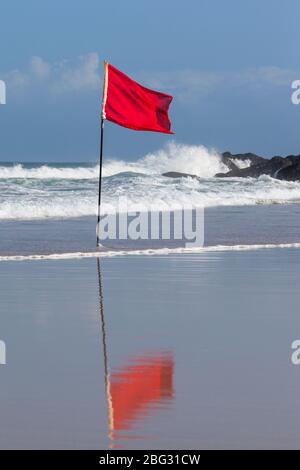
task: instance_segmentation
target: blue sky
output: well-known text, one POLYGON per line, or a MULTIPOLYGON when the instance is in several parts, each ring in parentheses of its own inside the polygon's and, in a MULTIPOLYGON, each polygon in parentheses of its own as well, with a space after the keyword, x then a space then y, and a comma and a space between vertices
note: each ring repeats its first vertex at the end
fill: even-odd
MULTIPOLYGON (((171 114, 176 141, 187 144, 202 144, 223 151, 242 152, 251 151, 268 156, 279 154, 300 153, 300 107, 291 104, 291 81, 300 78, 300 62, 298 48, 300 4, 297 0, 244 0, 186 0, 142 1, 54 0, 50 2, 2 0, 0 10, 1 19, 0 42, 0 78, 7 83, 7 104, 0 107, 0 161, 96 161, 98 157, 102 62, 105 58, 117 67, 142 83, 174 95, 171 114)), ((169 140, 168 136, 151 133, 138 133, 107 123, 105 137, 105 153, 109 156, 132 160, 161 147, 169 140)))

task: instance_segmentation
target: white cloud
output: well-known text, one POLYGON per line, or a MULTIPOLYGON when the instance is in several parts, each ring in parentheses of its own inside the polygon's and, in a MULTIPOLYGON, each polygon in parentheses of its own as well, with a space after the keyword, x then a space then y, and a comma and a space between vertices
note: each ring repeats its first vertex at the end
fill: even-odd
POLYGON ((17 69, 13 69, 7 73, 1 75, 4 77, 7 84, 9 88, 13 90, 17 90, 24 89, 29 83, 28 76, 27 76, 19 70, 17 69))
POLYGON ((20 92, 30 87, 39 86, 43 85, 48 92, 55 93, 67 93, 77 91, 82 92, 94 90, 98 89, 101 84, 99 61, 99 55, 96 53, 91 53, 77 57, 75 60, 65 59, 57 62, 51 63, 46 62, 43 58, 36 56, 31 58, 28 65, 23 70, 15 69, 3 75, 7 83, 11 90, 20 92))
POLYGON ((79 56, 76 61, 65 60, 57 64, 55 70, 55 77, 53 83, 53 90, 59 92, 94 90, 100 88, 100 66, 99 55, 96 53, 90 53, 84 56, 79 56))
POLYGON ((156 88, 159 90, 176 94, 176 98, 181 101, 188 102, 194 102, 204 96, 211 94, 218 88, 235 88, 242 87, 246 88, 279 87, 286 87, 290 88, 291 83, 295 78, 300 77, 300 71, 285 69, 275 66, 266 66, 264 67, 250 68, 242 70, 232 71, 222 71, 214 72, 194 70, 185 70, 179 71, 148 74, 142 73, 139 76, 147 86, 156 88))
POLYGON ((33 76, 37 77, 39 79, 44 79, 49 78, 49 77, 51 73, 51 65, 43 60, 41 57, 35 56, 31 58, 30 65, 30 72, 31 72, 33 76))
MULTIPOLYGON (((247 89, 267 87, 289 87, 293 80, 300 78, 300 71, 286 69, 275 66, 266 66, 264 67, 250 68, 242 70, 224 71, 208 71, 193 69, 180 70, 169 72, 161 72, 145 73, 137 71, 134 76, 139 81, 149 87, 173 94, 178 101, 191 104, 197 104, 203 97, 215 92, 219 88, 226 89, 243 87, 247 89)), ((38 56, 32 57, 26 67, 22 70, 16 69, 2 75, 11 90, 20 91, 26 90, 30 87, 41 87, 48 93, 60 94, 73 93, 82 93, 101 89, 102 71, 100 65, 99 53, 92 52, 73 59, 65 59, 51 63, 38 56)))

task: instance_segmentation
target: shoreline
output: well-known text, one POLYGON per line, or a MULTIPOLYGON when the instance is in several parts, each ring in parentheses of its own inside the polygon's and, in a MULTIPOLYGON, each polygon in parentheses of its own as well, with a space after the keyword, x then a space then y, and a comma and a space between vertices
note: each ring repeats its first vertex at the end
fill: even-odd
POLYGON ((120 257, 144 256, 145 257, 149 256, 153 257, 158 256, 198 254, 206 253, 227 252, 239 252, 263 250, 292 249, 300 249, 300 242, 295 243, 279 244, 269 244, 229 245, 223 245, 207 246, 191 248, 166 248, 148 249, 142 250, 138 249, 126 250, 111 250, 95 252, 73 252, 44 254, 22 255, 0 256, 0 263, 4 262, 17 261, 21 262, 24 261, 71 260, 111 258, 120 257))

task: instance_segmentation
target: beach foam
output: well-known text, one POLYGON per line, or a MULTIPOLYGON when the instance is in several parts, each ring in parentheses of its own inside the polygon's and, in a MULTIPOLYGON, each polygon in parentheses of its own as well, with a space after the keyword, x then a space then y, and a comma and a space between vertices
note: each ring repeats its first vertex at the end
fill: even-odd
POLYGON ((9 261, 25 261, 48 260, 67 260, 76 259, 99 258, 109 258, 123 256, 163 256, 175 254, 190 254, 214 252, 246 251, 269 249, 285 249, 289 248, 294 249, 300 248, 300 243, 283 243, 279 244, 255 244, 233 245, 219 245, 202 247, 184 248, 164 248, 154 249, 132 250, 107 250, 92 252, 73 252, 45 254, 17 255, 8 255, 0 256, 0 262, 9 261))

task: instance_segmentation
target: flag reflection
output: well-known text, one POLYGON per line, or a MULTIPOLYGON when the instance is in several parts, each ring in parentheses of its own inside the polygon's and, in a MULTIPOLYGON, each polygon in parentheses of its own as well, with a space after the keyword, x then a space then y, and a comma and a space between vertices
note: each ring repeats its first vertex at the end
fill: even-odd
POLYGON ((113 428, 115 431, 128 430, 133 427, 135 422, 142 419, 150 413, 154 408, 158 408, 164 400, 170 400, 173 396, 173 360, 170 354, 163 354, 155 353, 150 356, 143 356, 134 358, 130 364, 115 371, 111 375, 111 379, 110 389, 113 411, 113 428))
POLYGON ((102 333, 104 368, 106 394, 108 413, 108 420, 110 447, 115 447, 115 441, 120 438, 122 432, 132 431, 136 428, 137 424, 168 404, 174 398, 174 388, 173 384, 174 364, 173 355, 169 352, 164 352, 156 351, 134 356, 120 367, 110 370, 107 345, 107 338, 104 311, 103 293, 100 262, 97 258, 97 264, 99 287, 99 294, 100 316, 102 333))

